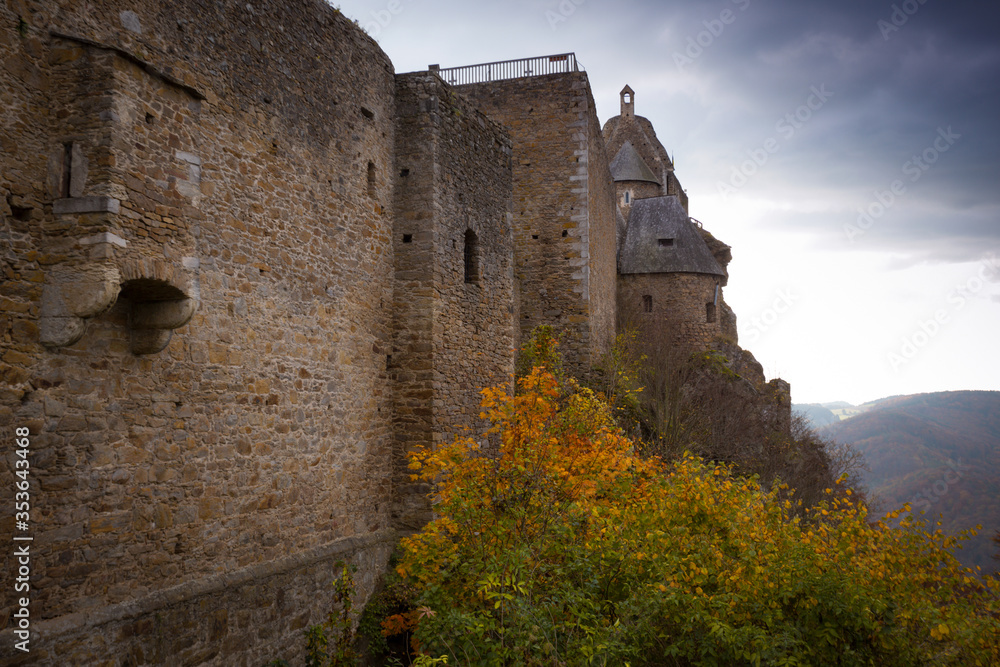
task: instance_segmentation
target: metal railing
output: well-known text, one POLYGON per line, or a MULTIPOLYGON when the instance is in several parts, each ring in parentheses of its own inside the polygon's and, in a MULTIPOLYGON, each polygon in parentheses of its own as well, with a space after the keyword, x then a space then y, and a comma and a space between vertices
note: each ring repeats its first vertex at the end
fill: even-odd
POLYGON ((567 53, 553 55, 472 65, 452 68, 441 69, 439 65, 430 65, 429 70, 438 75, 446 82, 453 85, 463 85, 552 74, 584 71, 582 65, 578 62, 574 53, 567 53))

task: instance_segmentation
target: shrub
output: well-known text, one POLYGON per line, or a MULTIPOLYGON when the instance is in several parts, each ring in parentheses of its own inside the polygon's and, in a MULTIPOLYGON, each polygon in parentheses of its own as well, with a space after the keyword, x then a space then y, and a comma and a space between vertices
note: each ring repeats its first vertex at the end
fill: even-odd
POLYGON ((356 665, 359 657, 353 649, 354 639, 352 613, 354 589, 353 571, 357 568, 339 561, 335 566, 340 572, 332 584, 334 591, 334 609, 330 611, 324 623, 311 626, 305 631, 306 645, 306 667, 346 667, 356 665))
POLYGON ((456 665, 771 665, 836 664, 840 665, 997 664, 1000 660, 1000 585, 994 580, 982 581, 959 565, 949 552, 956 540, 903 520, 901 530, 888 527, 898 512, 874 523, 848 490, 833 484, 814 507, 799 516, 779 488, 767 493, 755 477, 739 477, 731 467, 686 455, 669 464, 637 456, 631 441, 616 428, 611 411, 593 392, 559 380, 538 366, 522 378, 515 396, 500 388, 483 390, 483 414, 501 444, 496 456, 485 456, 469 437, 411 455, 413 476, 435 484, 435 517, 420 533, 403 540, 398 573, 418 587, 420 612, 409 619, 424 656, 449 656, 456 665))

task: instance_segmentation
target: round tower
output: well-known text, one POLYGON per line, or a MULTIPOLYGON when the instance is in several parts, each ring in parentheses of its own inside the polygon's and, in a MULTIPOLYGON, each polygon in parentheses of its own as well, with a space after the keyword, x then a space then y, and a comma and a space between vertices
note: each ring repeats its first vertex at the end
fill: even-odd
MULTIPOLYGON (((674 171, 674 165, 666 150, 657 138, 649 119, 635 115, 635 91, 627 84, 620 90, 620 115, 610 119, 606 122, 602 131, 609 157, 616 156, 626 142, 631 143, 635 151, 653 174, 652 181, 658 183, 658 189, 650 194, 647 184, 640 187, 619 186, 618 199, 619 207, 628 207, 635 198, 663 195, 677 195, 683 207, 687 210, 687 197, 674 171)), ((628 212, 626 208, 623 213, 627 218, 628 212)))
POLYGON ((628 219, 632 204, 636 200, 660 195, 662 188, 654 173, 638 153, 630 141, 626 141, 621 147, 610 163, 610 170, 616 187, 618 204, 624 218, 628 219))

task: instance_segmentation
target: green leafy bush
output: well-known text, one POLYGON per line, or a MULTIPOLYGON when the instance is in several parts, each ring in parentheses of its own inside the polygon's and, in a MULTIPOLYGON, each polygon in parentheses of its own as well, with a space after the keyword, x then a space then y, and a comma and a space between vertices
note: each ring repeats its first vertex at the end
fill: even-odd
POLYGON ((905 521, 901 530, 888 527, 897 514, 872 522, 864 505, 854 503, 851 491, 834 484, 813 507, 799 514, 778 488, 768 493, 754 477, 740 477, 730 466, 705 462, 690 454, 670 463, 638 457, 632 442, 616 428, 611 409, 592 392, 561 380, 540 366, 520 379, 515 396, 500 388, 483 390, 483 412, 501 445, 497 456, 484 456, 474 441, 464 437, 431 451, 414 452, 410 462, 415 476, 435 484, 435 519, 418 534, 403 540, 399 574, 418 587, 420 608, 406 619, 424 656, 448 656, 455 665, 1000 665, 1000 586, 995 580, 981 581, 949 554, 956 540, 905 521))

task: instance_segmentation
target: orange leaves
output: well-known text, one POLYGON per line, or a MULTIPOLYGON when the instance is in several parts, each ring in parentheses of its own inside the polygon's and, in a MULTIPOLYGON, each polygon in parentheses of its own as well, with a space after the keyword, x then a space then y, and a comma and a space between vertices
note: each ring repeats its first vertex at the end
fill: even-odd
POLYGON ((756 478, 740 478, 729 468, 687 455, 669 464, 636 456, 633 444, 621 434, 599 396, 537 367, 521 380, 516 396, 499 387, 482 391, 482 410, 500 450, 485 455, 473 438, 462 438, 410 456, 414 475, 433 484, 436 518, 418 534, 405 538, 398 572, 421 586, 426 613, 387 619, 386 631, 413 628, 426 651, 445 651, 460 643, 472 655, 505 655, 492 664, 532 664, 540 645, 565 664, 583 664, 594 655, 617 655, 608 664, 662 664, 664 645, 683 663, 744 664, 756 655, 760 664, 834 664, 849 639, 862 664, 924 664, 936 656, 955 656, 951 664, 973 664, 980 655, 1000 665, 1000 587, 963 571, 947 551, 955 539, 915 527, 889 528, 899 511, 874 524, 839 479, 810 511, 798 515, 784 488, 763 489, 756 478))
POLYGON ((384 619, 381 624, 382 632, 383 636, 391 636, 405 632, 415 627, 416 623, 411 617, 414 612, 409 612, 404 614, 398 614, 392 615, 384 619))
POLYGON ((402 613, 391 615, 384 619, 381 624, 382 634, 387 637, 410 631, 417 627, 420 621, 434 616, 436 612, 425 606, 402 613))

